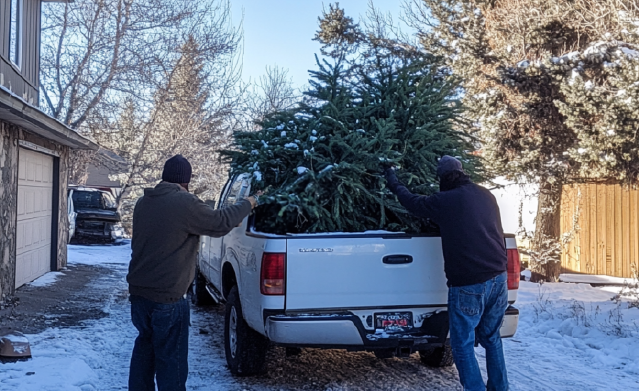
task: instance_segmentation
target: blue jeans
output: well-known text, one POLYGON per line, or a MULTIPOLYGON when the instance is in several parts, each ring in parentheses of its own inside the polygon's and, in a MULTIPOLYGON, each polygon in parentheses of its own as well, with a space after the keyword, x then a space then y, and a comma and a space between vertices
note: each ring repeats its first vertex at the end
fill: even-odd
POLYGON ((169 304, 158 303, 139 296, 131 295, 131 314, 132 322, 139 334, 135 341, 131 360, 129 378, 129 391, 155 391, 155 383, 153 379, 157 379, 158 391, 186 391, 185 386, 188 374, 188 335, 190 320, 190 310, 188 300, 184 298, 175 303, 169 304))
POLYGON ((507 373, 500 334, 500 329, 508 303, 507 275, 505 272, 483 283, 457 287, 450 287, 448 297, 448 307, 450 327, 450 339, 453 356, 460 377, 460 381, 465 391, 508 391, 507 373), (488 379, 487 385, 484 384, 474 350, 475 338, 486 349, 486 363, 488 379))

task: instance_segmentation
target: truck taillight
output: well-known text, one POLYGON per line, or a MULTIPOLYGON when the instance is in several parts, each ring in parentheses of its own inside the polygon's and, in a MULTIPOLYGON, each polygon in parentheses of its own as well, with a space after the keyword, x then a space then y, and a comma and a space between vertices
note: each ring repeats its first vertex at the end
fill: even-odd
POLYGON ((515 290, 519 288, 520 274, 520 262, 519 253, 517 249, 507 249, 507 262, 508 284, 508 290, 515 290))
POLYGON ((263 253, 261 268, 260 290, 263 295, 285 295, 285 267, 286 253, 267 253, 263 253))

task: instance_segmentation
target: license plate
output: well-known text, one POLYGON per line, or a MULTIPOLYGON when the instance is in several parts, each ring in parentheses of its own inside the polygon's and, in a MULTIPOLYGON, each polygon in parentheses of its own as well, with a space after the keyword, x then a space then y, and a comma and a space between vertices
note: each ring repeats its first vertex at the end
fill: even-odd
POLYGON ((392 313, 379 313, 375 314, 375 324, 377 329, 389 329, 404 328, 408 328, 412 327, 412 312, 394 312, 392 313))

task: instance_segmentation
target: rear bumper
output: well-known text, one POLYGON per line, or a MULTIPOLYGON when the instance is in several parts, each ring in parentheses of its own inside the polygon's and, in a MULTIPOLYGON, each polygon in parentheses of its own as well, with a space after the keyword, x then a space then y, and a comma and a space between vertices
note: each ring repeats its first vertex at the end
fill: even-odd
MULTIPOLYGON (((408 347, 412 350, 418 350, 427 346, 440 345, 444 343, 448 337, 448 316, 446 311, 441 311, 433 315, 418 328, 413 328, 404 332, 388 333, 381 330, 370 330, 365 328, 360 317, 350 314, 306 315, 282 315, 266 316, 265 321, 265 334, 271 341, 284 346, 297 346, 331 348, 343 348, 355 350, 367 350, 408 347)), ((518 324, 519 310, 509 305, 503 321, 500 332, 502 338, 511 337, 515 334, 518 324)))
POLYGON ((509 306, 506 311, 500 330, 500 334, 502 338, 506 338, 514 336, 518 326, 519 311, 516 307, 509 306))
POLYGON ((359 346, 363 345, 363 341, 357 328, 352 320, 348 319, 331 320, 327 319, 307 319, 291 317, 273 317, 266 320, 266 333, 268 338, 274 342, 286 345, 290 344, 299 345, 348 345, 359 346))

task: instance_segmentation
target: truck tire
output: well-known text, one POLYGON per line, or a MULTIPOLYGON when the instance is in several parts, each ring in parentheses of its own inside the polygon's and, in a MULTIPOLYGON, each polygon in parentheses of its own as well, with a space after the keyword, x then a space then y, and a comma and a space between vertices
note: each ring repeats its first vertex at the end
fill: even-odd
POLYGON ((268 342, 267 338, 250 328, 243 318, 242 308, 237 286, 233 286, 228 296, 226 306, 224 336, 225 353, 228 366, 233 375, 244 376, 248 376, 263 373, 265 368, 266 355, 268 348, 268 342))
POLYGON ((433 367, 445 367, 452 366, 454 362, 453 359, 452 350, 449 342, 447 341, 444 345, 440 347, 428 348, 423 350, 419 350, 420 359, 422 363, 428 366, 433 367))
POLYGON ((216 304, 214 300, 211 296, 206 289, 206 281, 203 275, 199 272, 199 268, 196 268, 195 278, 192 284, 191 291, 191 301, 193 305, 198 306, 203 306, 216 304))

